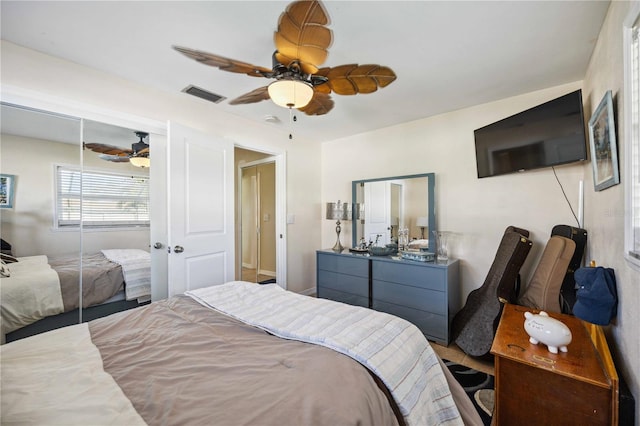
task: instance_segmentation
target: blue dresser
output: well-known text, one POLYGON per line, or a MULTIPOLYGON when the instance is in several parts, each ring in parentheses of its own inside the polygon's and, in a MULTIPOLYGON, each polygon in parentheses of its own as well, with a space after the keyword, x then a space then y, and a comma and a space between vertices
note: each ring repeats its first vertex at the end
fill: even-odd
POLYGON ((450 327, 452 318, 462 306, 459 278, 459 260, 450 260, 445 264, 419 262, 382 257, 348 253, 337 253, 331 250, 318 250, 317 255, 317 293, 319 297, 370 308, 396 315, 413 323, 423 332, 428 339, 447 346, 450 340, 450 327))

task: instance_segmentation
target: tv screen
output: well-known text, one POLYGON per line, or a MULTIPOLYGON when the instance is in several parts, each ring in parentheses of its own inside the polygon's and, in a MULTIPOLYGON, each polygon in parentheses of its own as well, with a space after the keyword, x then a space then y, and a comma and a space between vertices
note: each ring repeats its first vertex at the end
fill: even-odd
POLYGON ((581 89, 481 128, 474 130, 478 178, 480 178, 581 161, 586 159, 586 144, 581 89))

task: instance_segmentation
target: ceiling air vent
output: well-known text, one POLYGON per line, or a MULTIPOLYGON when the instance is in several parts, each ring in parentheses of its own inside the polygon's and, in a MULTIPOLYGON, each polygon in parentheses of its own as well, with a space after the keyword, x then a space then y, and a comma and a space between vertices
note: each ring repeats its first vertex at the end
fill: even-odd
POLYGON ((190 85, 185 88, 182 91, 189 94, 206 100, 214 103, 218 103, 226 99, 226 97, 210 92, 198 87, 190 85))

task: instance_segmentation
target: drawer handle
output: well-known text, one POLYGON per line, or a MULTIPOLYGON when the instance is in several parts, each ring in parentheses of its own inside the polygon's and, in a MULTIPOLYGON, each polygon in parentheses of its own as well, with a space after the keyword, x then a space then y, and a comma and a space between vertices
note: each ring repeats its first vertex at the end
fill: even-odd
POLYGON ((555 364, 556 361, 552 359, 548 358, 538 355, 533 355, 533 358, 536 360, 549 364, 555 364))

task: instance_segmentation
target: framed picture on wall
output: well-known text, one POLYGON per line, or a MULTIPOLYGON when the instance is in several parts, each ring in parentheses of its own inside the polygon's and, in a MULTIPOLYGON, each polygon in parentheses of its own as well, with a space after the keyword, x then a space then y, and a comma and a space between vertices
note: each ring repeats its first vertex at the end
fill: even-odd
POLYGON ((620 183, 614 115, 612 92, 608 90, 589 121, 589 134, 591 158, 593 169, 594 187, 596 191, 600 191, 620 183))
POLYGON ((13 208, 15 188, 15 175, 0 174, 0 208, 13 208))

